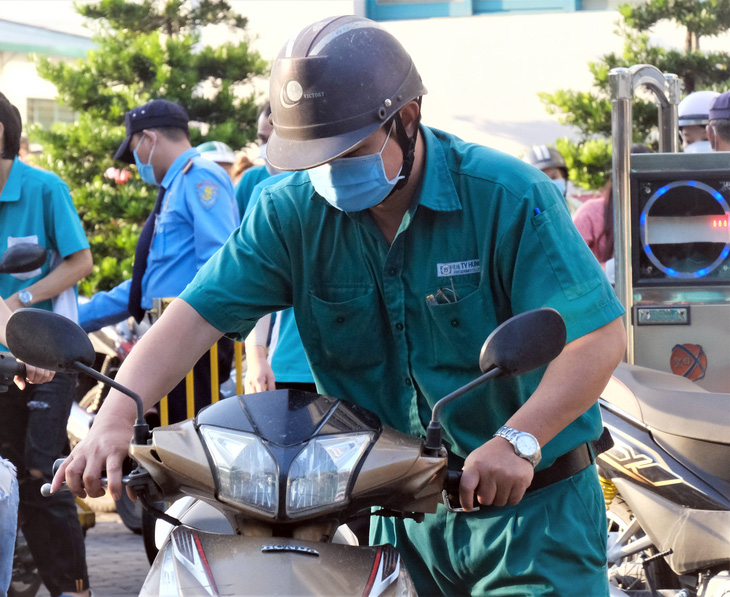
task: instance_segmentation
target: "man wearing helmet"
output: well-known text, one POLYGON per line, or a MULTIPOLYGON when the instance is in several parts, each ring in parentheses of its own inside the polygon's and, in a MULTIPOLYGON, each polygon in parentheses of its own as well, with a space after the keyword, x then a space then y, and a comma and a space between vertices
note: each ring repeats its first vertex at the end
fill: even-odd
MULTIPOLYGON (((605 276, 571 222, 559 191, 542 175, 519 160, 420 125, 421 99, 426 91, 410 57, 394 37, 368 19, 348 16, 327 19, 304 29, 285 46, 273 66, 270 93, 274 131, 268 143, 267 158, 276 169, 301 171, 266 188, 243 224, 135 348, 116 377, 151 404, 181 377, 193 361, 224 332, 246 337, 258 318, 270 311, 292 305, 319 391, 371 408, 385 424, 414 435, 423 435, 435 401, 480 375, 477 355, 486 336, 511 315, 539 307, 554 307, 562 314, 568 328, 568 345, 548 368, 473 389, 444 413, 443 428, 452 468, 463 467, 460 497, 468 505, 475 491, 485 508, 470 514, 449 513, 442 508, 422 522, 377 517, 371 539, 395 544, 403 556, 420 594, 607 595, 605 507, 588 445, 602 433, 596 400, 626 348, 620 306, 605 276), (518 436, 534 440, 530 454, 514 447, 518 436)), ((105 464, 112 494, 120 493, 120 463, 127 449, 135 405, 112 390, 87 439, 78 446, 53 482, 57 488, 64 477, 77 495, 102 493, 96 478, 105 464)))
POLYGON ((730 90, 718 95, 718 96, 713 102, 709 110, 709 122, 707 126, 707 134, 713 151, 730 151, 730 90))
POLYGON ((704 90, 691 93, 681 100, 678 106, 678 124, 684 152, 689 153, 704 153, 712 151, 706 129, 709 119, 709 112, 712 102, 721 94, 713 91, 704 90))

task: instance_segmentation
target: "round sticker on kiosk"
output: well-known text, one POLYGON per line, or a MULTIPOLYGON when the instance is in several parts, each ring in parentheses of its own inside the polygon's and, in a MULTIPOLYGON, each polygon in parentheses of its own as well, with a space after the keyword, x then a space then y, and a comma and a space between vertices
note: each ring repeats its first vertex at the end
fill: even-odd
POLYGON ((679 180, 667 184, 655 190, 639 214, 639 229, 642 248, 649 261, 667 276, 677 279, 694 279, 706 277, 724 263, 730 254, 730 206, 722 194, 704 182, 693 180, 679 180))

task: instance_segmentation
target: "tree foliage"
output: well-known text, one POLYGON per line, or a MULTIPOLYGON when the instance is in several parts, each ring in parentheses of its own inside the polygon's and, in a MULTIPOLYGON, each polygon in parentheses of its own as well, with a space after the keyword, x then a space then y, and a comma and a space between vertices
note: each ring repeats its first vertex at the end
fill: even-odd
POLYGON ((93 274, 80 284, 83 295, 109 289, 130 276, 135 247, 144 220, 154 204, 157 190, 133 175, 127 182, 110 168, 122 169, 127 165, 112 161, 112 155, 125 136, 124 112, 155 98, 165 98, 185 106, 191 118, 191 141, 194 146, 208 140, 223 141, 236 150, 254 140, 256 135, 257 96, 253 84, 256 78, 267 75, 268 65, 250 46, 250 38, 246 31, 247 20, 234 12, 226 0, 100 0, 92 4, 76 4, 77 11, 87 18, 94 32, 95 47, 84 58, 71 63, 38 58, 37 63, 39 73, 57 86, 60 102, 70 107, 77 115, 76 122, 66 125, 57 123, 49 130, 31 129, 31 138, 42 143, 44 150, 38 164, 57 173, 69 186, 90 243, 95 265, 93 274), (200 29, 209 25, 226 26, 236 41, 201 48, 200 29))
MULTIPOLYGON (((730 55, 726 52, 701 52, 700 38, 717 36, 730 30, 730 0, 649 0, 641 5, 621 5, 619 12, 622 18, 618 25, 618 32, 625 40, 623 52, 604 55, 598 62, 589 62, 588 67, 593 77, 593 88, 589 91, 558 90, 552 93, 542 92, 539 96, 549 113, 556 115, 561 123, 574 126, 578 133, 578 140, 559 139, 556 146, 566 158, 572 180, 590 188, 597 188, 606 181, 611 169, 611 108, 609 84, 609 71, 617 67, 628 67, 638 64, 651 64, 663 72, 677 74, 683 82, 684 94, 703 89, 727 90, 730 86, 730 55), (661 21, 670 21, 685 31, 685 45, 682 51, 651 44, 649 37, 649 30, 661 21)), ((633 142, 655 145, 657 117, 656 106, 651 102, 636 98, 633 103, 633 142)))

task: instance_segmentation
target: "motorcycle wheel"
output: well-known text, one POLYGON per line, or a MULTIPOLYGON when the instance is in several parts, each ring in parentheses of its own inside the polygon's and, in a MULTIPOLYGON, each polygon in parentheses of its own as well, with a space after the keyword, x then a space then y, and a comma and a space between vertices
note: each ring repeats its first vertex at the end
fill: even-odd
MULTIPOLYGON (((625 558, 609 568, 609 582, 625 591, 648 590, 652 587, 656 589, 678 589, 682 588, 676 576, 664 559, 660 558, 652 561, 648 566, 643 567, 643 554, 639 553, 625 558)), ((631 510, 618 493, 613 500, 607 512, 608 538, 609 546, 617 541, 634 520, 634 516, 631 510)), ((628 544, 641 538, 646 534, 641 529, 634 535, 623 538, 623 543, 628 544)), ((646 556, 654 555, 658 552, 652 547, 645 551, 646 556)))
POLYGON ((20 530, 18 528, 15 550, 13 558, 13 566, 11 582, 7 593, 8 597, 34 597, 40 588, 42 581, 38 570, 34 562, 26 541, 20 530))
POLYGON ((116 511, 123 523, 128 529, 136 534, 142 534, 142 516, 143 508, 139 500, 133 501, 129 497, 125 491, 122 491, 122 495, 121 499, 116 501, 116 511))

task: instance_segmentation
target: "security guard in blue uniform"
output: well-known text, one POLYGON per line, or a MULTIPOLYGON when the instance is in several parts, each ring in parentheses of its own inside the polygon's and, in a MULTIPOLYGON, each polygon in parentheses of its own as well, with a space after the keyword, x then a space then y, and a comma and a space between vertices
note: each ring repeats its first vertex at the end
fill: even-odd
MULTIPOLYGON (((157 202, 141 233, 136 252, 133 276, 110 291, 98 293, 79 309, 80 323, 87 332, 124 320, 131 315, 139 321, 152 306, 154 298, 177 297, 201 267, 226 240, 239 223, 239 216, 230 179, 221 167, 201 157, 189 142, 188 115, 183 107, 167 100, 157 99, 128 112, 125 116, 127 136, 113 157, 130 164, 134 163, 143 181, 159 187, 157 202)), ((208 356, 204 356, 196 367, 195 384, 196 411, 210 401, 210 365, 208 356)), ((186 418, 184 397, 184 383, 171 394, 169 403, 171 422, 186 418)), ((232 347, 227 340, 219 344, 221 379, 230 368, 232 347)))

